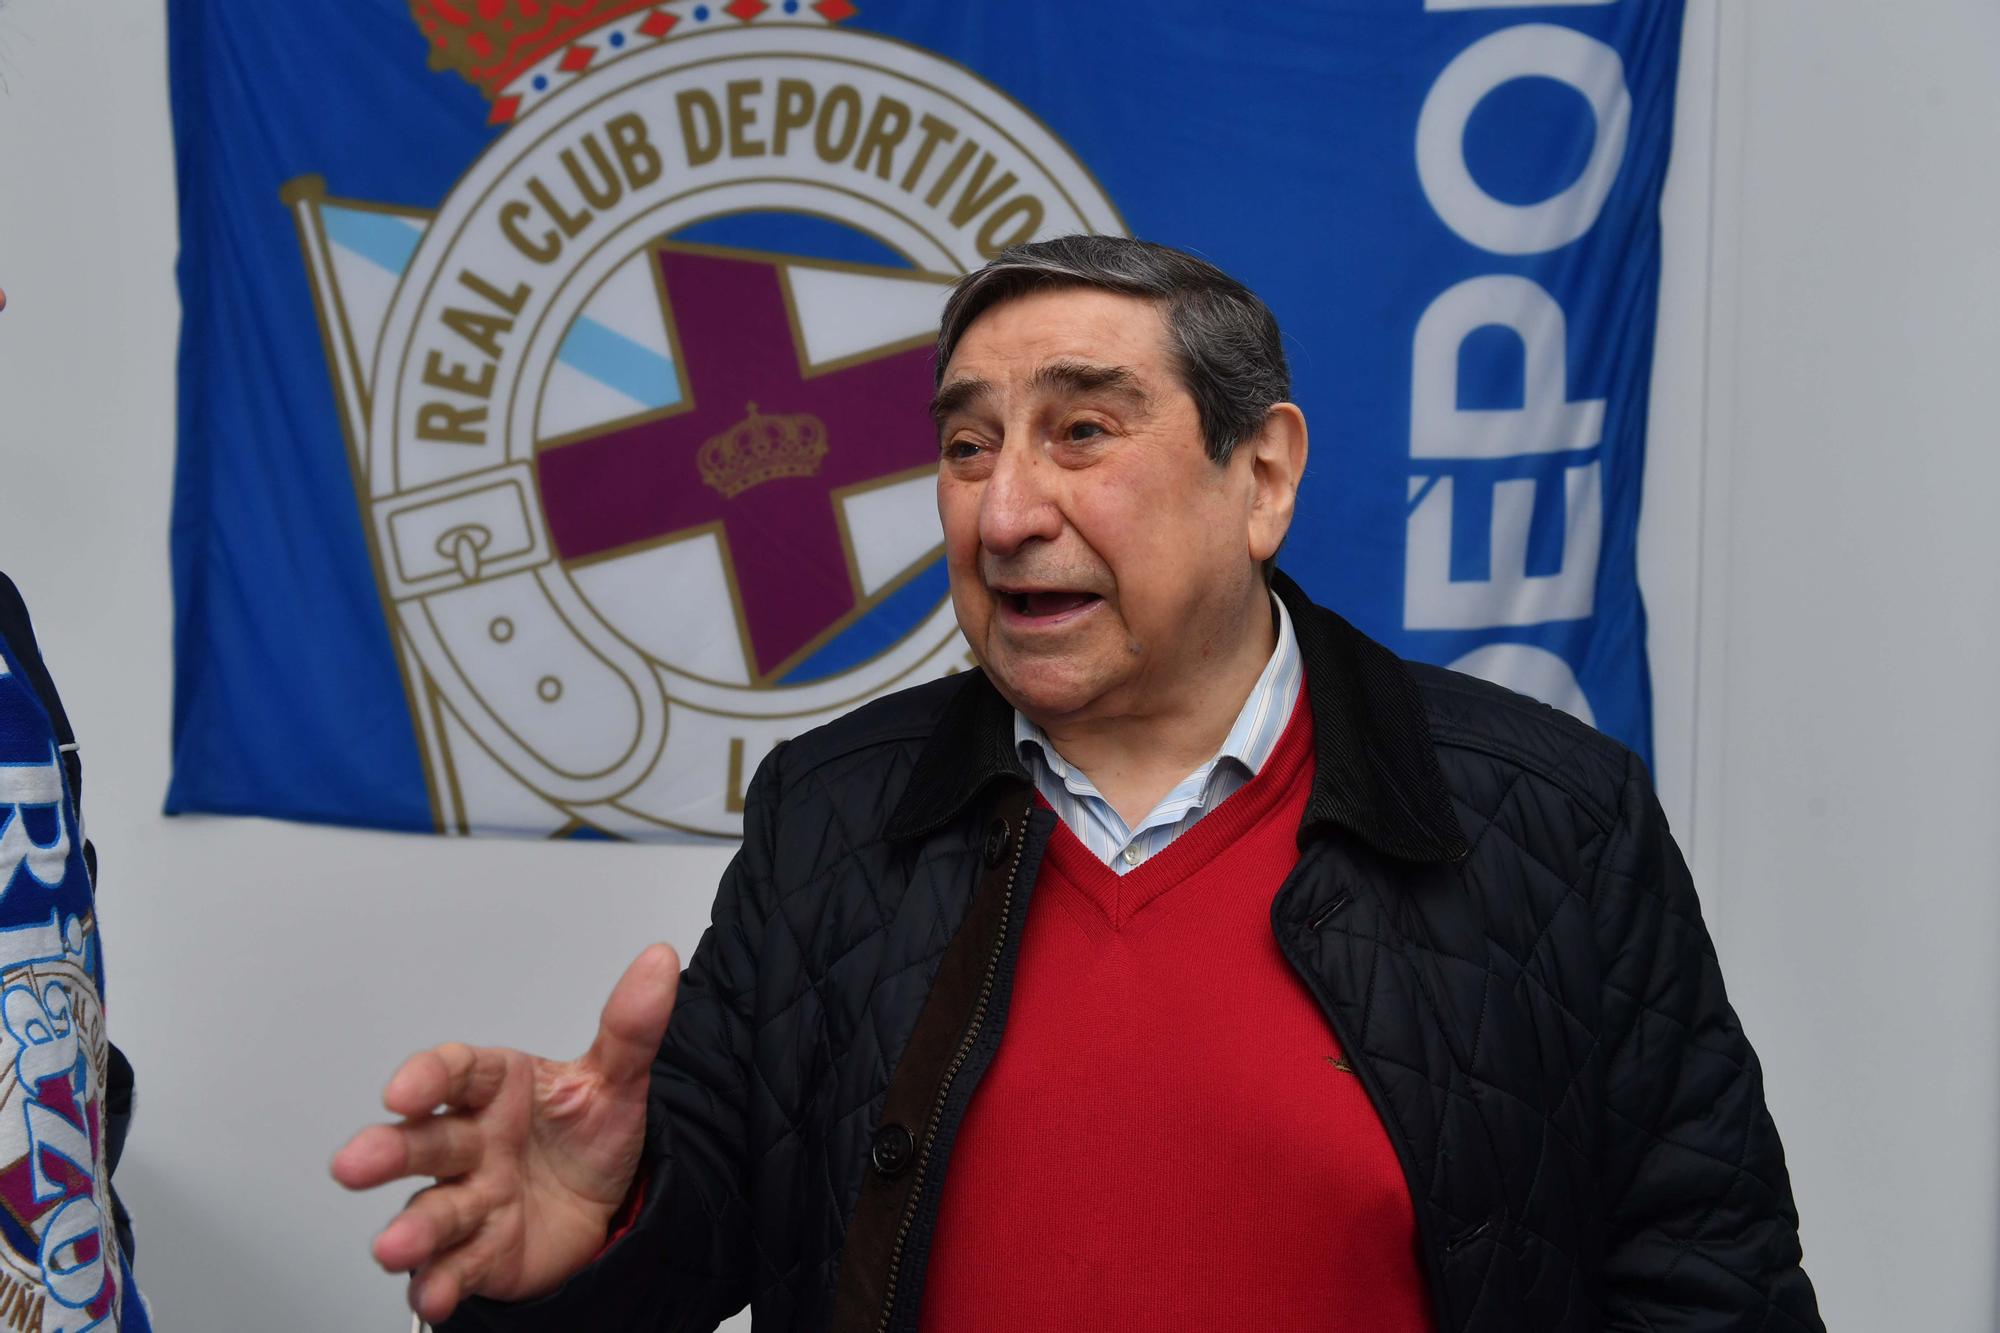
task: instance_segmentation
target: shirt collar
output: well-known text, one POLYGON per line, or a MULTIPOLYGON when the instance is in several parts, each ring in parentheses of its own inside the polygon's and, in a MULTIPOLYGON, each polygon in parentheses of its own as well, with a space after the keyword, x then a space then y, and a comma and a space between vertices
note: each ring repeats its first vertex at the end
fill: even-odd
MULTIPOLYGON (((1280 569, 1271 578, 1271 588, 1291 616, 1303 667, 1303 701, 1311 713, 1314 753, 1312 787, 1297 835, 1300 846, 1343 829, 1382 855, 1413 863, 1439 864, 1464 860, 1471 848, 1441 769, 1430 714, 1433 701, 1418 683, 1416 669, 1332 611, 1316 604, 1280 569)), ((1016 808, 1014 798, 1035 786, 1012 741, 1012 707, 978 668, 896 696, 903 703, 882 716, 921 727, 923 736, 907 779, 884 828, 884 837, 902 842, 931 835, 977 806, 989 815, 1016 808)))
MULTIPOLYGON (((1232 760, 1254 777, 1277 745, 1303 686, 1302 658, 1289 611, 1276 596, 1271 597, 1277 624, 1277 641, 1271 655, 1216 754, 1195 772, 1209 771, 1224 759, 1232 760)), ((1086 775, 1066 762, 1042 729, 1017 709, 1013 711, 1013 739, 1016 754, 1031 771, 1042 768, 1074 794, 1092 796, 1101 795, 1086 775)))

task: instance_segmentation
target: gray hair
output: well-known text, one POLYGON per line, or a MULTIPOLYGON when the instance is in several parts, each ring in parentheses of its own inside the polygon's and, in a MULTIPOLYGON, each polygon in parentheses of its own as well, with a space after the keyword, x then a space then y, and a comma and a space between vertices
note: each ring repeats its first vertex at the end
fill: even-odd
POLYGON ((1243 284, 1202 259, 1162 245, 1120 236, 1077 234, 1013 246, 956 283, 945 305, 937 346, 936 373, 939 385, 957 344, 970 324, 988 308, 1030 293, 1051 288, 1087 287, 1145 298, 1161 306, 1180 378, 1197 405, 1206 454, 1218 464, 1227 462, 1236 444, 1257 432, 1272 405, 1290 398, 1289 373, 1276 320, 1266 305, 1243 284))

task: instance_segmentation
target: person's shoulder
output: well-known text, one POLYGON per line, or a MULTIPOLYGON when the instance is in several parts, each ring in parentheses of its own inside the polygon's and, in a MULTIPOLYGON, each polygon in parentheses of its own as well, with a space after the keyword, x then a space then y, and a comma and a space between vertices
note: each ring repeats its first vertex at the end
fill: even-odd
POLYGON ((853 778, 877 768, 883 777, 912 765, 951 702, 973 679, 963 672, 923 683, 875 698, 845 714, 788 740, 782 748, 777 776, 782 787, 791 790, 810 779, 853 778))
POLYGON ((4 640, 18 653, 26 655, 34 644, 32 625, 25 602, 17 587, 4 571, 0 569, 0 640, 4 640))
POLYGON ((1530 697, 1473 676, 1410 660, 1406 665, 1422 698, 1432 736, 1448 774, 1475 764, 1541 780, 1565 792, 1607 827, 1615 823, 1623 790, 1635 773, 1643 774, 1643 767, 1627 747, 1573 716, 1530 697))

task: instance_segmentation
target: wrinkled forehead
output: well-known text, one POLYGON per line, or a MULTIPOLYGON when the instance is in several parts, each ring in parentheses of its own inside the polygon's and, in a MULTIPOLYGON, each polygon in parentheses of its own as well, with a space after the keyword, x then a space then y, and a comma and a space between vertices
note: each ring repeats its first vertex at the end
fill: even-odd
POLYGON ((1151 299, 1089 287, 1064 286, 1040 288, 1004 297, 979 312, 964 328, 938 378, 941 390, 958 380, 977 379, 1018 389, 1047 392, 1109 386, 1114 379, 1148 385, 1173 375, 1165 313, 1161 305, 1151 299), (1103 377, 1105 384, 1093 386, 1092 368, 1122 371, 1122 376, 1103 377))

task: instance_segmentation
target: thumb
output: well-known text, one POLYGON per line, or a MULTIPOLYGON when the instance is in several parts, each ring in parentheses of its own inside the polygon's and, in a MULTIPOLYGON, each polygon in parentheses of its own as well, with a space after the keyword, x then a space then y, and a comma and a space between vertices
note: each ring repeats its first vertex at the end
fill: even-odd
POLYGON ((646 1078, 666 1032, 679 985, 680 960, 671 946, 660 942, 648 947, 628 966, 614 988, 602 1011, 598 1033, 582 1063, 593 1066, 606 1083, 614 1086, 646 1078))

